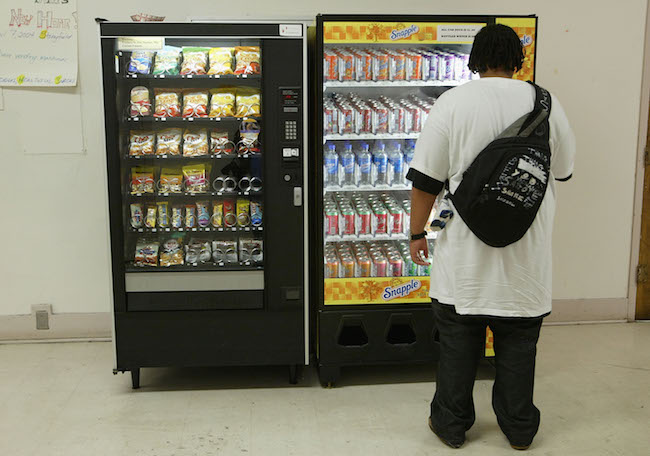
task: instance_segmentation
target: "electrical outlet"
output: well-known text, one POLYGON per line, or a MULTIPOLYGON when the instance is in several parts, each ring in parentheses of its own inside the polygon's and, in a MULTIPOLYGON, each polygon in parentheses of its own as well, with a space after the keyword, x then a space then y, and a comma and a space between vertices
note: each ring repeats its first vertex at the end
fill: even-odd
POLYGON ((51 305, 47 304, 40 304, 38 305, 32 305, 32 313, 35 317, 37 330, 49 330, 49 316, 52 314, 51 305))

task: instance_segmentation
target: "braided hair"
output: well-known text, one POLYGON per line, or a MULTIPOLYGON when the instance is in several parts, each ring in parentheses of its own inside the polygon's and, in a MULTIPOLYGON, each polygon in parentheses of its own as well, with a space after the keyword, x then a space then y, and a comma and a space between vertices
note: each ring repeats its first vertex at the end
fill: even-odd
POLYGON ((484 73, 490 69, 495 70, 499 69, 516 72, 522 68, 524 57, 523 47, 519 37, 513 29, 505 25, 498 24, 484 26, 475 37, 469 60, 468 67, 473 73, 484 73))

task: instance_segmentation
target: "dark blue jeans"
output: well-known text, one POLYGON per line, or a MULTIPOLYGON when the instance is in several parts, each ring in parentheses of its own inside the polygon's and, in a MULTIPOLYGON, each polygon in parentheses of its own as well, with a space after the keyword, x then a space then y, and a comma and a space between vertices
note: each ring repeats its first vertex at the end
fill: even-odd
POLYGON ((540 420, 540 413, 533 403, 533 395, 536 348, 543 317, 529 318, 511 318, 484 316, 469 316, 456 314, 454 306, 444 305, 433 299, 433 307, 440 340, 440 356, 438 365, 435 395, 431 404, 431 418, 433 427, 440 436, 451 441, 464 441, 465 432, 470 429, 476 419, 472 394, 478 363, 485 348, 486 328, 488 324, 494 334, 496 373, 493 389, 492 404, 500 427, 512 445, 529 445, 538 431, 540 420))

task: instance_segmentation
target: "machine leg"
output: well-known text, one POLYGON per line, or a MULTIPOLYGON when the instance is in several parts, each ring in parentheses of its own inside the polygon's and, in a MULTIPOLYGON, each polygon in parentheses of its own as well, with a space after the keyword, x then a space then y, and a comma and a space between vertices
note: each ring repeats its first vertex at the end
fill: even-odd
POLYGON ((298 365, 293 364, 289 366, 290 372, 290 379, 289 377, 290 384, 294 385, 298 383, 298 376, 299 370, 298 365))
POLYGON ((332 388, 340 376, 340 367, 331 365, 320 365, 319 368, 319 377, 321 385, 327 388, 332 388))
POLYGON ((139 389, 140 387, 140 368, 134 368, 136 369, 131 369, 132 387, 134 389, 139 389))

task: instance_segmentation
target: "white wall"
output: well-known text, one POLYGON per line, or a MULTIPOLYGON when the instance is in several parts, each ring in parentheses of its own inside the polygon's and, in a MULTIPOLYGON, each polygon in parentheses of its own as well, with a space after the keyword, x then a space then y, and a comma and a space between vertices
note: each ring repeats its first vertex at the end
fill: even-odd
POLYGON ((462 2, 376 0, 275 2, 267 0, 250 0, 246 2, 199 1, 183 2, 168 0, 95 2, 90 0, 78 0, 80 73, 78 89, 66 90, 4 89, 4 111, 0 111, 1 164, 0 275, 0 315, 28 314, 33 303, 51 303, 55 312, 108 312, 111 300, 102 109, 96 17, 125 22, 132 13, 143 12, 168 16, 168 20, 181 21, 192 15, 225 18, 313 17, 317 13, 525 14, 534 13, 540 16, 537 69, 538 82, 555 93, 565 107, 577 136, 579 151, 574 180, 559 186, 559 205, 555 234, 554 298, 559 299, 601 298, 623 298, 627 295, 642 60, 647 1, 639 0, 620 2, 567 1, 555 0, 525 4, 509 0, 466 0, 462 2), (55 153, 74 152, 85 145, 85 155, 26 155, 44 147, 55 153), (65 123, 52 118, 72 119, 65 123))

